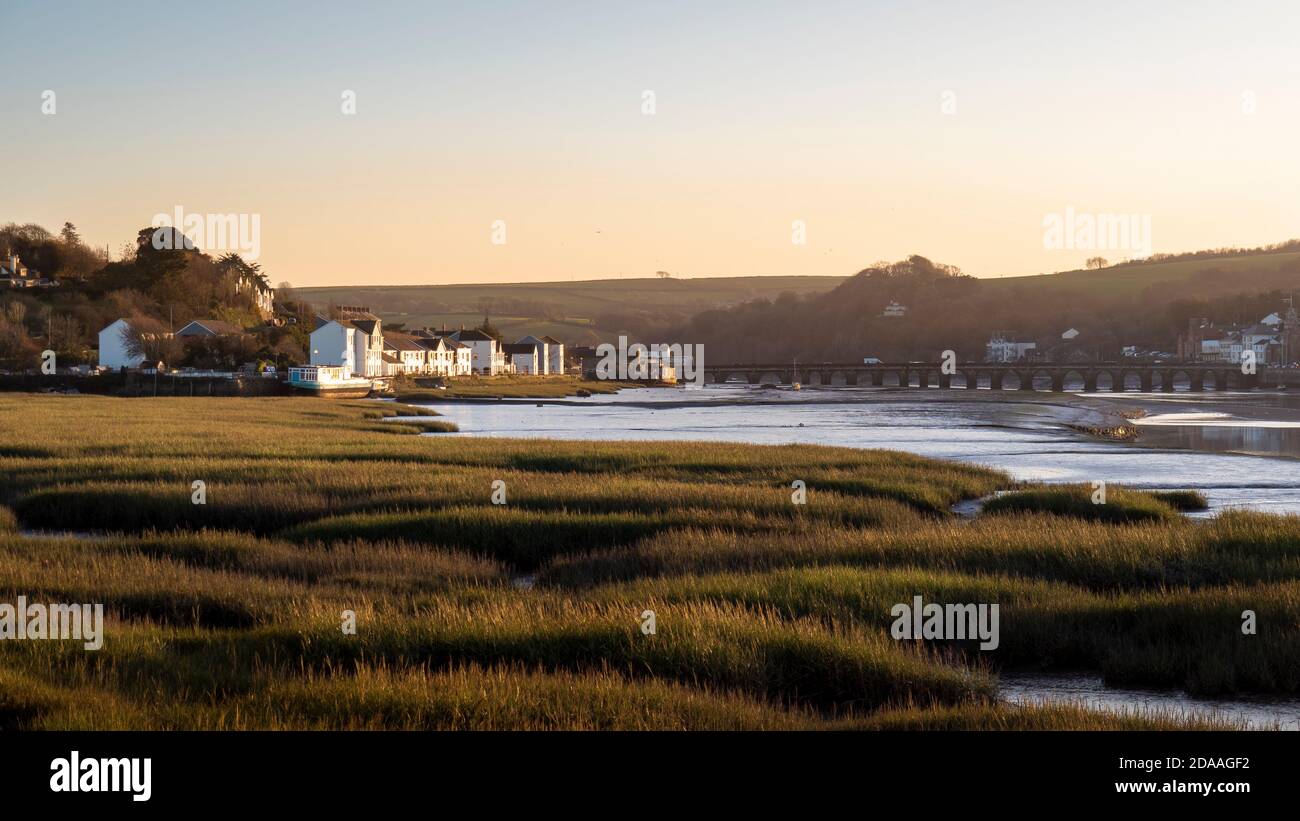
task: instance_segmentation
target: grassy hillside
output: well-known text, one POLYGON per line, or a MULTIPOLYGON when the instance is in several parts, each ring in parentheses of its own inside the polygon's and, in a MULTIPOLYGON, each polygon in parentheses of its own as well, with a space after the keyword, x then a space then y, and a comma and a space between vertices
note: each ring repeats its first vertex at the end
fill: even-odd
POLYGON ((985 288, 1018 290, 1027 295, 1074 292, 1090 295, 1137 295, 1154 286, 1166 285, 1191 288, 1188 298, 1204 298, 1229 288, 1233 291, 1267 290, 1286 286, 1276 274, 1280 268, 1300 261, 1300 252, 1280 253, 1177 261, 1144 265, 1115 266, 1098 270, 1077 270, 1052 274, 983 280, 985 288))
POLYGON ((644 278, 510 284, 330 287, 297 289, 302 297, 322 307, 330 303, 366 306, 389 322, 401 322, 412 328, 424 326, 471 327, 480 324, 487 307, 494 323, 507 337, 548 334, 574 345, 615 339, 619 332, 633 332, 648 322, 677 322, 703 309, 728 307, 759 298, 773 299, 783 291, 805 294, 825 292, 843 281, 844 277, 795 276, 743 277, 680 279, 644 278))
MULTIPOLYGON (((387 321, 420 326, 472 327, 480 323, 486 308, 507 338, 548 334, 574 345, 611 341, 621 333, 642 336, 680 327, 687 319, 702 312, 729 308, 757 299, 775 300, 783 291, 808 296, 829 292, 850 277, 818 276, 755 276, 683 279, 641 278, 514 284, 327 287, 298 289, 301 295, 321 307, 331 303, 367 305, 387 321)), ((1141 299, 1157 309, 1176 299, 1204 300, 1228 294, 1249 293, 1300 287, 1300 251, 1178 260, 1040 275, 977 280, 985 298, 1013 302, 1019 307, 1059 304, 1076 295, 1089 301, 1141 299)), ((1012 321, 1009 330, 1032 331, 1012 321)))

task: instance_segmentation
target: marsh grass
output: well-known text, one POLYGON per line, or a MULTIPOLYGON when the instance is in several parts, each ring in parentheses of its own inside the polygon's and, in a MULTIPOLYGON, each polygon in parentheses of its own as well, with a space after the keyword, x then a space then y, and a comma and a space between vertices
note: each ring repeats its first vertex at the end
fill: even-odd
POLYGON ((1014 487, 1006 474, 902 454, 808 446, 751 447, 720 443, 571 442, 406 435, 443 423, 425 408, 392 402, 334 402, 304 398, 224 399, 21 396, 0 394, 0 410, 16 422, 0 431, 0 597, 105 603, 109 619, 104 648, 91 654, 72 641, 0 642, 0 728, 802 729, 1204 727, 1164 715, 1109 716, 1075 707, 1012 707, 996 702, 995 667, 1099 669, 1110 681, 1152 683, 1210 693, 1300 691, 1300 519, 1237 512, 1198 525, 1176 515, 1197 499, 1110 488, 1111 514, 1099 517, 1080 489, 1023 488, 995 514, 964 524, 947 512, 952 503, 1014 487), (959 644, 896 642, 887 633, 889 606, 917 594, 1003 605, 1001 647, 990 655, 959 644), (1261 633, 1243 642, 1238 629, 1243 608, 1258 611, 1261 633), (656 612, 657 633, 642 634, 639 619, 646 608, 656 612), (807 482, 807 505, 792 504, 791 482, 807 482), (492 482, 507 485, 507 505, 490 504, 492 482), (192 481, 206 482, 206 505, 191 503, 192 481), (24 536, 21 530, 85 532, 80 536, 24 536), (356 616, 355 636, 340 629, 345 610, 356 616), (536 588, 514 586, 523 572, 536 573, 536 588))
POLYGON ((487 377, 477 376, 453 378, 445 381, 445 389, 421 387, 422 379, 397 387, 397 400, 403 402, 436 402, 454 399, 535 398, 562 398, 576 395, 580 389, 593 394, 610 394, 622 389, 645 387, 642 383, 604 380, 593 380, 567 375, 548 376, 509 376, 487 377))
POLYGON ((1300 518, 1233 511, 1203 523, 1181 520, 1118 525, 1040 514, 998 515, 968 523, 940 522, 893 528, 848 528, 820 521, 788 533, 743 533, 713 529, 682 529, 659 534, 620 551, 597 551, 554 558, 539 571, 538 584, 571 588, 642 578, 839 565, 866 568, 909 566, 937 571, 1005 575, 1064 582, 1093 591, 1215 586, 1300 579, 1300 518))
MULTIPOLYGON (((1143 492, 1112 485, 1105 488, 1105 501, 1097 504, 1092 501, 1094 489, 1087 485, 1057 485, 1013 491, 988 500, 983 505, 983 512, 987 514, 1038 512, 1115 523, 1150 521, 1168 521, 1174 519, 1182 508, 1176 506, 1196 504, 1199 495, 1191 492, 1143 492)), ((1204 500, 1201 496, 1199 503, 1204 507, 1204 500)))

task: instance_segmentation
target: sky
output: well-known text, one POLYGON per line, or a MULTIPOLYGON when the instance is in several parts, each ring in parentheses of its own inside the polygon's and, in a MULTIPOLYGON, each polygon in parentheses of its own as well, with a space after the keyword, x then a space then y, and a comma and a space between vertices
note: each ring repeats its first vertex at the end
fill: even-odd
POLYGON ((261 263, 272 280, 303 286, 547 281, 640 276, 841 275, 916 253, 983 277, 1075 269, 1095 255, 1114 261, 1150 253, 1265 244, 1300 236, 1300 4, 1288 2, 864 2, 374 2, 158 4, 0 0, 0 223, 76 224, 84 239, 114 254, 160 214, 189 216, 206 250, 239 250, 261 263), (1131 235, 1088 234, 1086 224, 1122 218, 1131 235), (247 233, 221 238, 219 214, 244 218, 247 233), (1050 238, 1049 225, 1066 225, 1070 243, 1050 238))

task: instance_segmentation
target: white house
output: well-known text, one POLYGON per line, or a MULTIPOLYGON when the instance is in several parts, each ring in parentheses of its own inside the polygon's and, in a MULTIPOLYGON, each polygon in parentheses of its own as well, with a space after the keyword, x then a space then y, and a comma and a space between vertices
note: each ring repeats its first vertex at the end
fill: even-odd
POLYGON ((311 344, 310 365, 344 366, 352 376, 379 377, 385 375, 384 346, 381 320, 364 308, 342 308, 340 319, 317 318, 318 326, 310 335, 311 344))
POLYGON ((552 374, 561 374, 565 373, 565 347, 563 343, 549 336, 544 336, 540 338, 547 344, 548 356, 547 371, 552 374))
POLYGON ((1027 357, 1030 351, 1036 350, 1036 343, 1016 341, 1005 333, 997 333, 990 340, 986 349, 985 361, 1006 363, 1017 362, 1027 357))
POLYGON ((1079 336, 1080 332, 1074 328, 1069 328, 1061 334, 1061 340, 1072 340, 1079 336))
POLYGON ((444 340, 446 344, 450 346, 453 355, 452 376, 467 376, 473 374, 473 349, 458 341, 449 338, 444 340))
POLYGON ((516 374, 538 375, 546 365, 539 353, 541 347, 530 343, 521 342, 504 344, 503 349, 509 360, 510 365, 516 374))
POLYGON ((472 371, 477 374, 486 375, 494 375, 506 372, 507 368, 506 355, 496 340, 485 332, 475 329, 457 331, 451 334, 450 338, 465 345, 471 349, 472 371))
POLYGON ((408 335, 389 333, 383 337, 384 353, 396 359, 402 372, 408 374, 427 374, 432 372, 429 363, 429 351, 417 338, 408 335))
POLYGON ((537 360, 535 368, 527 372, 536 375, 544 375, 549 373, 550 355, 548 343, 544 340, 535 336, 530 335, 522 338, 517 341, 516 345, 531 345, 536 349, 537 360))
POLYGON ((470 375, 473 369, 471 348, 446 336, 428 335, 422 334, 415 339, 426 351, 426 361, 427 373, 438 376, 463 376, 470 375))
POLYGON ((124 367, 133 369, 139 367, 144 360, 144 355, 130 356, 126 342, 126 335, 130 333, 131 325, 126 319, 119 319, 114 322, 99 332, 99 363, 101 367, 117 370, 124 367))
POLYGON ((882 317, 901 318, 905 317, 908 309, 905 305, 900 304, 895 301, 891 300, 882 313, 882 317))

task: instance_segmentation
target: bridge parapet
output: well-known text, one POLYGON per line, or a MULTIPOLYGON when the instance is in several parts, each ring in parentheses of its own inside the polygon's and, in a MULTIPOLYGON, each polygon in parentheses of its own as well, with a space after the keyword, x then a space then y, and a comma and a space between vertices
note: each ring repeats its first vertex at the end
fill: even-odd
POLYGON ((1241 373, 1240 369, 1224 363, 1141 363, 1107 362, 1059 364, 1009 363, 961 363, 949 374, 940 361, 872 364, 830 363, 795 368, 790 365, 710 365, 703 368, 706 383, 716 384, 739 380, 752 384, 790 385, 796 382, 826 386, 830 385, 928 388, 936 384, 940 389, 988 387, 993 390, 1009 389, 1012 376, 1017 390, 1028 391, 1040 390, 1039 386, 1062 393, 1070 383, 1081 385, 1083 392, 1123 392, 1135 389, 1144 392, 1174 392, 1176 382, 1194 392, 1204 391, 1211 382, 1214 390, 1249 390, 1264 384, 1300 384, 1300 371, 1270 370, 1260 366, 1254 374, 1241 373))

